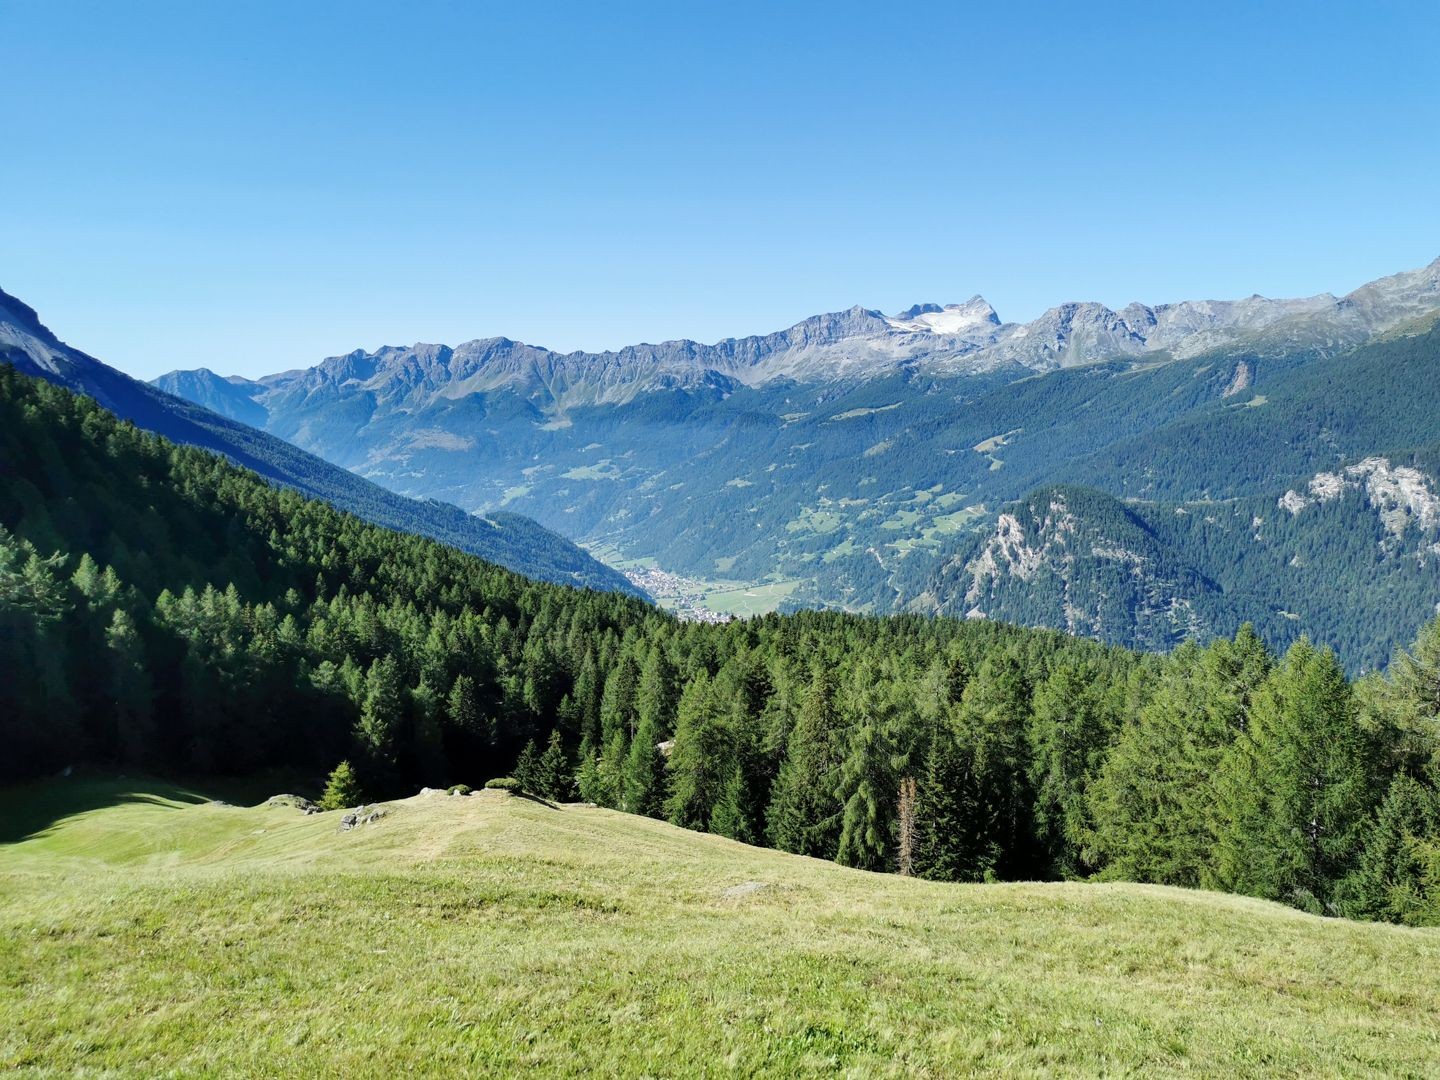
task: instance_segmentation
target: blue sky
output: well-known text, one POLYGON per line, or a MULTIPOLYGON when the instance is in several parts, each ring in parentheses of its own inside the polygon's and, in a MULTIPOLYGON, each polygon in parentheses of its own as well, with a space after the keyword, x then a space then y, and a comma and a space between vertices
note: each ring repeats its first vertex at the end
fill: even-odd
POLYGON ((573 4, 176 4, 0 0, 6 106, 0 126, 0 286, 32 304, 63 338, 138 376, 192 365, 257 376, 360 347, 505 335, 563 349, 764 332, 855 303, 887 310, 984 294, 1006 319, 1028 319, 1063 299, 1126 301, 1339 291, 1440 256, 1440 15, 1434 3, 1129 5, 573 4))

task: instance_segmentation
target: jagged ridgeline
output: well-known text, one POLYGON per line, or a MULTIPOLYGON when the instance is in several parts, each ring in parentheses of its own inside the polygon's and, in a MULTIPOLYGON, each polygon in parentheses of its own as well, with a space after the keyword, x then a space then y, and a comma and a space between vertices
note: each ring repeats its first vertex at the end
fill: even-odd
POLYGON ((534 582, 433 541, 380 529, 258 477, 209 452, 177 446, 116 419, 91 400, 0 366, 0 728, 7 779, 81 762, 169 772, 247 772, 277 765, 331 779, 338 799, 375 798, 511 773, 530 791, 664 817, 676 824, 860 866, 954 880, 1092 875, 1229 889, 1327 911, 1413 922, 1440 920, 1440 804, 1435 795, 1440 664, 1440 624, 1432 625, 1388 677, 1352 685, 1335 656, 1302 643, 1277 660, 1251 631, 1162 657, 989 621, 802 613, 721 625, 685 624, 632 597, 534 582))

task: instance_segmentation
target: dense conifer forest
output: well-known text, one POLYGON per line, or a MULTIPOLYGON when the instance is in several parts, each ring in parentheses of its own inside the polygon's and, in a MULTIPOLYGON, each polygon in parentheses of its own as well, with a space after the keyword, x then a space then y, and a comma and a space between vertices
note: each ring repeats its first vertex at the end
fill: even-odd
POLYGON ((1222 889, 1283 901, 1316 912, 1417 923, 1440 921, 1440 621, 1382 674, 1351 682, 1336 656, 1303 640, 1276 657, 1248 626, 1232 640, 1184 644, 1168 655, 1136 653, 1049 631, 918 616, 879 618, 812 612, 712 625, 683 623, 634 598, 533 582, 427 539, 387 531, 266 482, 208 452, 177 446, 113 417, 91 400, 0 367, 0 774, 11 781, 81 762, 166 773, 244 773, 275 766, 304 770, 350 798, 379 798, 510 774, 538 797, 584 800, 859 867, 961 881, 1091 876, 1222 889))

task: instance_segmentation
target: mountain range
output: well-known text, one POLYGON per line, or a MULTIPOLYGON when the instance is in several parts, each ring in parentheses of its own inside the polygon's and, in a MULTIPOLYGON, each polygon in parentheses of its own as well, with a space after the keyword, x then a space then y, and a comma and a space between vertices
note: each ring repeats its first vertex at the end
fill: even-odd
POLYGON ((1303 633, 1340 647, 1354 667, 1376 667, 1440 602, 1436 520, 1391 496, 1438 491, 1440 260, 1336 296, 1140 305, 1061 304, 1028 324, 1005 323, 983 298, 886 314, 860 307, 807 319, 782 332, 704 345, 683 340, 595 354, 560 353, 502 338, 356 351, 253 381, 202 370, 173 372, 145 387, 58 342, 21 303, 6 296, 0 341, 15 363, 83 390, 145 427, 223 452, 267 475, 399 527, 412 527, 544 578, 619 588, 622 578, 554 534, 577 541, 639 582, 660 571, 718 610, 819 607, 876 612, 906 610, 1014 620, 1160 649, 1252 621, 1277 646, 1303 633), (1342 485, 1338 498, 1320 500, 1310 486, 1357 467, 1389 480, 1342 485))
POLYGON ((0 290, 0 360, 22 371, 90 396, 123 419, 175 441, 216 451, 270 480, 320 498, 376 524, 425 535, 538 579, 644 595, 641 589, 564 538, 515 513, 501 512, 480 517, 435 500, 408 498, 366 480, 237 419, 156 389, 66 345, 41 323, 34 309, 0 290))
MULTIPOLYGON (((1165 647, 1190 634, 1228 633, 1248 618, 1278 645, 1303 632, 1348 649, 1359 666, 1379 664, 1438 600, 1432 520, 1420 514, 1397 536, 1354 494, 1307 516, 1280 507, 1314 477, 1378 456, 1399 470, 1440 439, 1435 372, 1440 260, 1336 296, 1126 305, 1062 303, 1027 324, 1006 323, 983 298, 886 314, 859 306, 805 319, 784 331, 708 344, 680 340, 601 353, 561 353, 503 338, 356 351, 256 380, 185 370, 156 379, 156 386, 271 433, 395 490, 480 510, 517 509, 625 567, 658 565, 703 598, 744 595, 760 606, 931 611, 1063 627, 1126 644, 1165 647), (1056 484, 1065 490, 1063 516, 1038 512, 1056 484), (1386 605, 1368 605, 1347 585, 1364 579, 1386 605), (1006 561, 1023 525, 1025 557, 1006 561), (1336 542, 1336 532, 1367 538, 1358 548, 1336 542)), ((1434 490, 1433 470, 1415 482, 1434 490)))

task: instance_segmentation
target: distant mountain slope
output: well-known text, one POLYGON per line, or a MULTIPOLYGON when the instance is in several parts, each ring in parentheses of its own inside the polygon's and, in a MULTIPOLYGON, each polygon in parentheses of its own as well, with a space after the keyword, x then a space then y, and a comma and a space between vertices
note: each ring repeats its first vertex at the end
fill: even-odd
POLYGON ((1303 634, 1334 647, 1355 669, 1378 669, 1411 637, 1410 627, 1440 612, 1440 452, 1439 448, 1415 453, 1374 456, 1320 474, 1273 496, 1255 496, 1219 502, 1127 503, 1094 489, 1060 486, 1041 489, 1002 510, 993 526, 939 564, 910 606, 917 610, 1058 628, 1144 648, 1165 649, 1188 637, 1226 636, 1248 620, 1270 641, 1285 644, 1303 634))
MULTIPOLYGON (((428 536, 516 571, 543 580, 643 595, 625 578, 562 537, 515 513, 499 513, 480 518, 441 501, 409 499, 368 481, 276 437, 134 379, 65 344, 40 323, 35 311, 11 296, 0 291, 0 359, 26 372, 91 396, 124 419, 176 441, 216 451, 271 480, 324 499, 375 524, 428 536)), ((190 388, 197 391, 202 379, 194 379, 190 388)))
POLYGON ((1318 357, 1276 379, 1247 387, 1244 392, 1203 402, 1194 410, 1148 430, 1124 432, 1109 445, 1059 471, 1065 479, 1098 486, 1116 493, 1151 498, 1189 499, 1230 497, 1267 491, 1275 481, 1325 469, 1343 460, 1403 447, 1427 445, 1440 438, 1440 325, 1409 335, 1376 340, 1344 353, 1318 357))

